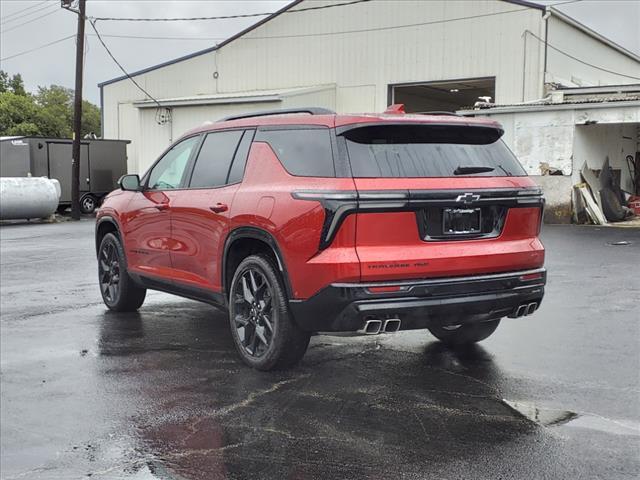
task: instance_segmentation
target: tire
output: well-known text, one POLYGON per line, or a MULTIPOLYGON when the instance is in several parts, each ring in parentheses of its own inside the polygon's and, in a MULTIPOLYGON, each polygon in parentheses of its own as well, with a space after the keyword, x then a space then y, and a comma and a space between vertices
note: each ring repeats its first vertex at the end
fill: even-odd
POLYGON ((90 194, 85 194, 80 201, 80 209, 83 214, 89 214, 93 213, 96 209, 98 204, 98 200, 94 195, 90 194))
POLYGON ((146 295, 146 289, 136 285, 127 272, 124 250, 117 236, 111 233, 104 235, 99 248, 98 260, 99 285, 103 300, 106 306, 111 310, 119 312, 129 312, 137 310, 143 303, 146 295))
POLYGON ((305 354, 310 340, 310 333, 302 330, 296 325, 288 308, 288 301, 280 273, 266 255, 257 254, 245 258, 236 269, 229 290, 229 318, 231 331, 236 349, 244 362, 255 369, 266 371, 286 368, 297 364, 305 354))
POLYGON ((500 323, 500 319, 491 321, 457 325, 459 326, 438 326, 430 327, 429 330, 435 337, 448 346, 457 346, 473 344, 488 338, 497 328, 500 323))

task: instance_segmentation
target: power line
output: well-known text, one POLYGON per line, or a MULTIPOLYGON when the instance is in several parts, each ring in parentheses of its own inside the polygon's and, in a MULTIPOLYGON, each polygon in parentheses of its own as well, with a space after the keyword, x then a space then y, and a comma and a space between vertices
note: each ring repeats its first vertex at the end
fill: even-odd
MULTIPOLYGON (((10 18, 11 18, 19 14, 28 10, 30 10, 48 2, 48 0, 44 0, 39 3, 24 8, 14 12, 5 16, 5 22, 2 23, 5 23, 10 18)), ((30 12, 33 13, 35 12, 30 12)))
POLYGON ((75 37, 75 35, 69 35, 69 36, 56 40, 34 48, 16 54, 0 59, 0 61, 4 61, 36 51, 40 50, 47 47, 64 41, 75 37))
MULTIPOLYGON (((120 17, 87 17, 93 21, 118 21, 141 22, 161 22, 184 21, 219 20, 270 16, 278 12, 267 12, 265 13, 239 14, 222 16, 194 17, 155 18, 142 18, 120 17)), ((282 13, 294 13, 308 11, 317 10, 347 6, 360 3, 368 2, 371 0, 351 0, 353 1, 337 4, 331 4, 320 6, 303 8, 292 10, 287 10, 282 13)))
POLYGON ((128 73, 111 52, 103 40, 95 25, 95 20, 90 20, 90 24, 95 32, 97 38, 108 54, 128 79, 141 91, 156 103, 158 107, 163 107, 158 100, 157 100, 151 95, 142 87, 138 84, 134 78, 128 73))
POLYGON ((40 8, 39 8, 30 12, 25 13, 16 17, 8 19, 4 19, 0 24, 1 25, 5 25, 5 24, 13 22, 22 18, 27 17, 41 11, 49 9, 53 6, 54 8, 58 7, 54 4, 50 4, 40 8))
POLYGON ((636 80, 640 80, 640 77, 629 75, 614 71, 589 63, 574 56, 554 46, 548 42, 546 42, 542 39, 529 30, 525 30, 525 32, 530 34, 536 39, 541 42, 545 44, 550 48, 567 57, 592 68, 612 74, 636 80))
POLYGON ((277 39, 322 36, 326 36, 346 34, 391 30, 405 28, 447 23, 452 22, 500 15, 525 11, 530 10, 527 6, 526 8, 514 9, 506 11, 460 17, 409 24, 368 28, 352 30, 348 30, 333 32, 326 32, 302 34, 280 35, 276 35, 257 37, 243 37, 242 40, 254 40, 277 39))
POLYGON ((13 26, 10 28, 1 31, 2 35, 3 34, 16 29, 25 25, 33 22, 40 19, 53 14, 59 11, 57 8, 55 10, 51 11, 39 16, 29 20, 17 25, 13 26))

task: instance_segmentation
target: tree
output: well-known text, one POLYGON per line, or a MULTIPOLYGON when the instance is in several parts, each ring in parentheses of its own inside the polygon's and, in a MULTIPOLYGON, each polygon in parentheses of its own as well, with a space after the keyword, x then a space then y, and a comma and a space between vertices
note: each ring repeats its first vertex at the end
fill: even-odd
POLYGON ((36 103, 40 108, 34 122, 39 125, 41 135, 55 137, 68 138, 72 138, 72 124, 73 116, 72 112, 73 92, 72 90, 61 86, 53 85, 49 87, 38 87, 38 92, 35 96, 36 103))
POLYGON ((83 100, 82 115, 82 123, 81 127, 82 137, 89 134, 100 135, 101 127, 101 113, 99 108, 86 100, 83 100))
MULTIPOLYGON (((73 90, 57 85, 52 85, 48 87, 39 87, 35 95, 26 92, 21 74, 10 75, 0 69, 0 135, 34 135, 67 138, 71 138, 73 133, 73 90)), ((92 133, 99 134, 101 121, 100 109, 84 99, 83 103, 82 136, 92 133)))
POLYGON ((26 96, 27 93, 24 87, 24 83, 22 78, 20 74, 16 74, 11 77, 10 78, 8 73, 0 69, 0 93, 11 92, 17 95, 26 96))
POLYGON ((35 120, 38 112, 38 108, 35 104, 31 96, 16 95, 14 92, 5 91, 0 94, 0 135, 6 135, 10 136, 21 135, 40 135, 40 129, 35 120))

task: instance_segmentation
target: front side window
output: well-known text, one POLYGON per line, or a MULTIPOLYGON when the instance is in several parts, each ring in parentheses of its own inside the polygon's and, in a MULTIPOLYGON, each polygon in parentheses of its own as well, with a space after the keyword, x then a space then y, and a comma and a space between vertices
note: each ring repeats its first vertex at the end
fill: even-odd
POLYGON ((186 139, 172 147, 153 168, 149 175, 148 188, 158 190, 165 190, 183 188, 183 178, 190 157, 193 150, 199 142, 199 136, 186 139))
POLYGON ((206 137, 198 155, 192 175, 190 185, 191 188, 212 188, 225 185, 233 158, 241 138, 243 134, 242 130, 209 133, 206 137))

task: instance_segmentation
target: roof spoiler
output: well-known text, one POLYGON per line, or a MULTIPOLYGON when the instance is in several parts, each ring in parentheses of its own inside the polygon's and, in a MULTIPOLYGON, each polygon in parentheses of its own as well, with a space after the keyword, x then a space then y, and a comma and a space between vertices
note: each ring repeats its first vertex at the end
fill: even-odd
POLYGON ((270 110, 229 116, 217 121, 220 122, 256 117, 290 114, 295 114, 324 115, 334 115, 337 113, 329 109, 317 107, 311 107, 309 108, 296 108, 288 109, 270 110))

